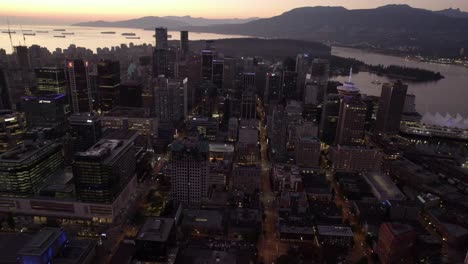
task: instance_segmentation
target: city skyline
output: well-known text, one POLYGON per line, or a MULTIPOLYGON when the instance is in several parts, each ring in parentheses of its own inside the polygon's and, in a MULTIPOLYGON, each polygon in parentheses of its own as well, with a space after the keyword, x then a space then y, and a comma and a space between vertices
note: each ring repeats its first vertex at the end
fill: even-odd
POLYGON ((126 0, 108 1, 109 0, 99 1, 84 0, 79 2, 67 2, 67 4, 57 0, 51 0, 39 1, 27 0, 17 1, 7 0, 0 4, 0 15, 11 20, 15 23, 73 23, 94 20, 106 20, 113 21, 148 16, 188 16, 210 18, 232 18, 271 17, 295 8, 307 6, 342 6, 348 9, 368 9, 390 4, 407 4, 413 7, 434 10, 440 10, 450 8, 458 8, 468 12, 468 2, 461 0, 437 1, 427 1, 421 0, 401 1, 375 0, 377 1, 361 0, 354 1, 336 0, 329 1, 319 0, 310 0, 306 1, 296 0, 285 2, 276 0, 272 1, 261 0, 253 1, 242 0, 236 1, 224 1, 204 0, 200 1, 184 0, 175 2, 166 0, 155 2, 148 0, 140 0, 138 6, 131 1, 126 0))

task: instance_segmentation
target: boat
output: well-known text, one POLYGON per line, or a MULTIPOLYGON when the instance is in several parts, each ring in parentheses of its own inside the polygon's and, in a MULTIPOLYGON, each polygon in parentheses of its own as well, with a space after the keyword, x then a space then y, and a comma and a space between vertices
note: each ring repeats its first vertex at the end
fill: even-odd
POLYGON ((377 80, 375 80, 370 83, 380 85, 381 83, 381 81, 377 80))
POLYGON ((134 33, 122 33, 122 36, 136 36, 136 34, 134 33))
POLYGON ((49 31, 35 31, 38 33, 49 33, 49 31))
POLYGON ((104 31, 106 32, 101 32, 101 34, 116 34, 116 32, 110 31, 104 31))
POLYGON ((140 39, 140 37, 126 37, 126 39, 140 39))
POLYGON ((16 32, 14 31, 2 31, 2 33, 9 34, 16 34, 16 32))
POLYGON ((55 29, 52 31, 67 31, 64 29, 55 29))
POLYGON ((76 34, 71 32, 69 33, 62 33, 62 35, 72 35, 76 34))
POLYGON ((36 33, 28 32, 22 34, 25 36, 36 36, 36 33))
POLYGON ((58 38, 66 38, 66 36, 64 35, 56 35, 53 37, 58 38))

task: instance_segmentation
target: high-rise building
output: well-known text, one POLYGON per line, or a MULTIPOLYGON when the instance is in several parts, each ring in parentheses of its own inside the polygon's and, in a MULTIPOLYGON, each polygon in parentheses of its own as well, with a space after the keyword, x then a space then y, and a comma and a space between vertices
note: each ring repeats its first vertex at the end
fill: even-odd
POLYGON ((212 141, 216 140, 216 137, 218 133, 219 129, 219 125, 216 119, 211 117, 197 116, 192 117, 187 120, 186 121, 186 126, 188 131, 190 135, 195 136, 203 136, 212 141))
POLYGON ((83 113, 92 112, 93 110, 92 106, 91 87, 89 75, 89 64, 87 61, 79 60, 67 60, 66 65, 67 69, 68 81, 68 88, 71 101, 72 109, 74 113, 83 113))
POLYGON ((180 34, 180 49, 182 53, 182 56, 185 60, 185 56, 189 53, 190 50, 189 45, 189 32, 187 31, 181 31, 180 34))
POLYGON ((171 154, 169 164, 169 174, 171 178, 171 191, 172 199, 177 203, 183 203, 192 206, 197 206, 201 204, 203 198, 208 197, 209 157, 209 147, 206 141, 190 141, 187 140, 183 141, 176 141, 171 144, 171 154))
POLYGON ((271 124, 272 125, 268 124, 271 142, 271 154, 274 159, 280 159, 286 154, 287 134, 287 117, 286 112, 283 105, 278 105, 274 106, 273 112, 271 118, 271 124))
POLYGON ((264 97, 263 99, 265 104, 269 105, 279 101, 282 97, 283 96, 282 91, 282 85, 281 74, 279 73, 267 73, 266 80, 266 85, 264 93, 264 97))
POLYGON ((39 93, 44 94, 67 94, 67 82, 64 69, 62 68, 39 68, 35 69, 35 73, 37 82, 37 89, 39 93))
POLYGON ((295 159, 298 166, 309 168, 318 167, 319 165, 321 149, 321 142, 317 138, 311 137, 304 137, 298 137, 295 147, 295 159))
POLYGON ((101 118, 96 115, 88 113, 80 113, 78 114, 72 114, 69 118, 69 123, 71 130, 71 134, 74 141, 74 151, 85 151, 93 145, 100 139, 102 135, 101 118))
POLYGON ((335 140, 336 133, 340 110, 340 101, 341 99, 339 95, 335 94, 329 94, 326 98, 323 104, 320 125, 319 133, 320 139, 328 144, 332 144, 335 140))
POLYGON ((204 49, 206 50, 202 50, 201 55, 202 56, 201 61, 201 71, 202 81, 205 82, 212 82, 213 80, 213 61, 215 57, 214 51, 209 49, 204 49))
POLYGON ((11 100, 10 93, 8 85, 6 73, 4 69, 0 68, 0 109, 10 109, 12 108, 12 104, 11 100))
MULTIPOLYGON (((329 61, 325 59, 314 59, 312 62, 310 70, 310 80, 318 85, 318 98, 319 102, 323 101, 327 92, 327 87, 329 78, 329 74, 330 68, 329 61)), ((304 87, 301 88, 304 89, 304 87)))
POLYGON ((85 202, 102 203, 111 204, 115 200, 130 181, 135 176, 136 162, 134 144, 132 140, 102 139, 86 151, 76 153, 74 158, 73 169, 77 197, 79 201, 85 202))
POLYGON ((159 120, 155 117, 150 115, 149 109, 145 108, 136 108, 120 107, 116 107, 101 117, 102 128, 108 128, 120 130, 126 130, 137 131, 140 135, 145 136, 153 137, 157 135, 158 126, 159 120))
POLYGON ((102 61, 97 64, 97 83, 98 103, 101 111, 105 113, 109 111, 118 105, 119 105, 120 79, 120 65, 119 61, 105 60, 107 61, 102 61))
POLYGON ((283 72, 282 83, 282 92, 286 99, 293 99, 295 100, 300 98, 300 95, 298 90, 297 89, 297 73, 293 71, 285 71, 283 72))
POLYGON ((295 67, 297 74, 297 91, 302 91, 304 88, 307 73, 310 73, 310 69, 312 62, 313 58, 311 55, 307 54, 298 54, 296 58, 296 67, 295 67))
POLYGON ((28 127, 30 128, 37 127, 54 128, 58 134, 66 130, 67 119, 71 111, 66 97, 62 94, 48 94, 50 95, 36 96, 23 96, 21 105, 26 117, 28 127))
POLYGON ((30 197, 37 193, 43 186, 47 180, 61 168, 63 167, 63 158, 61 145, 54 142, 46 142, 42 143, 26 144, 22 146, 18 146, 5 153, 0 156, 0 195, 11 197, 30 197))
POLYGON ((136 81, 126 81, 121 83, 120 87, 119 100, 121 106, 126 107, 141 107, 143 106, 142 97, 143 88, 141 83, 136 81))
POLYGON ((156 47, 156 49, 168 49, 168 33, 167 28, 161 27, 157 27, 159 28, 155 28, 156 47))
POLYGON ((224 60, 223 81, 223 90, 226 91, 230 91, 235 88, 234 87, 236 81, 237 73, 237 58, 227 57, 225 55, 224 60))
POLYGON ((261 189, 261 168, 259 164, 237 163, 233 165, 232 174, 231 180, 233 189, 243 191, 247 193, 253 193, 261 189))
POLYGON ((168 62, 169 52, 167 28, 160 27, 155 29, 156 44, 155 48, 153 52, 153 77, 164 76, 168 76, 168 62))
POLYGON ((242 92, 241 103, 241 114, 240 118, 243 120, 254 119, 256 119, 256 95, 254 91, 250 90, 246 90, 242 92))
POLYGON ((213 83, 216 87, 217 89, 221 91, 223 88, 223 83, 224 65, 224 60, 215 59, 217 60, 213 60, 213 83))
POLYGON ((401 117, 405 103, 407 92, 408 86, 399 81, 392 84, 383 84, 382 89, 377 116, 376 126, 378 131, 389 133, 397 133, 399 132, 401 117))
POLYGON ((11 111, 12 110, 0 110, 0 154, 14 148, 23 143, 23 136, 26 129, 26 121, 23 113, 11 111))
POLYGON ((335 140, 336 144, 345 145, 358 145, 363 142, 365 127, 366 120, 367 108, 366 104, 362 102, 362 100, 355 98, 350 98, 346 97, 341 99, 339 116, 337 127, 335 140))
POLYGON ((163 78, 159 78, 159 81, 156 82, 154 93, 155 103, 155 113, 158 118, 163 121, 171 121, 175 122, 180 120, 184 117, 186 110, 187 99, 186 101, 187 89, 187 83, 179 80, 163 78))
POLYGON ((27 70, 31 69, 31 65, 28 48, 27 46, 15 46, 14 49, 16 56, 17 63, 19 67, 23 70, 27 70))
POLYGON ((242 91, 255 91, 256 89, 256 74, 253 72, 245 72, 243 73, 242 74, 242 81, 241 85, 242 91))
POLYGON ((384 264, 401 263, 407 263, 406 261, 411 262, 412 252, 417 235, 413 228, 408 225, 397 223, 385 223, 380 226, 378 237, 377 248, 376 252, 379 256, 379 260, 384 264))

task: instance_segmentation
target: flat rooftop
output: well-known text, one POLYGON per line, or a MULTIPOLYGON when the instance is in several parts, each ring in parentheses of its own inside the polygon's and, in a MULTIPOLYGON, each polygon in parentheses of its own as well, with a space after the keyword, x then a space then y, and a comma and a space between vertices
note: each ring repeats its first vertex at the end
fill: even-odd
POLYGON ((82 152, 76 152, 75 157, 89 158, 93 158, 102 159, 104 163, 112 161, 116 157, 120 154, 122 150, 126 149, 130 145, 134 142, 127 140, 106 139, 102 139, 86 151, 82 152))
POLYGON ((187 226, 212 229, 223 230, 223 219, 224 217, 222 212, 214 210, 206 210, 188 209, 183 210, 183 218, 182 225, 187 226))
POLYGON ((26 144, 23 146, 19 146, 11 150, 0 155, 0 162, 18 163, 22 163, 23 162, 29 158, 32 158, 40 155, 40 152, 47 150, 49 147, 57 145, 53 142, 47 142, 44 144, 26 144))
POLYGON ((165 242, 167 241, 172 230, 174 226, 174 219, 170 218, 149 218, 139 232, 137 236, 137 240, 153 241, 160 242, 165 242))
POLYGON ((379 196, 383 199, 388 200, 405 200, 406 198, 405 196, 387 175, 380 173, 369 173, 363 176, 371 186, 372 192, 377 192, 375 196, 379 196))
POLYGON ((134 118, 149 118, 149 112, 150 112, 148 108, 130 107, 116 107, 103 116, 108 117, 113 117, 134 118))
POLYGON ((2 233, 0 236, 0 263, 5 264, 17 264, 18 262, 17 258, 17 254, 33 237, 33 235, 25 233, 2 233))
POLYGON ((234 146, 230 144, 212 143, 210 143, 209 146, 209 151, 212 152, 221 152, 226 153, 224 152, 233 153, 234 151, 234 146))
POLYGON ((49 249, 51 245, 63 235, 64 235, 63 231, 57 228, 43 228, 33 237, 31 241, 22 248, 18 253, 19 255, 34 256, 40 256, 49 249))
POLYGON ((332 236, 349 237, 353 237, 353 233, 350 227, 344 226, 319 226, 321 225, 317 226, 318 232, 319 235, 326 236, 332 236))

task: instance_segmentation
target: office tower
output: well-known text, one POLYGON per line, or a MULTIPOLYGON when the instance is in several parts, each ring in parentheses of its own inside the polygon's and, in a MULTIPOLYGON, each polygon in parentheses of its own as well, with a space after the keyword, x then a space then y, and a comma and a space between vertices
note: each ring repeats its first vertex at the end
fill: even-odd
POLYGON ((243 73, 242 74, 242 81, 241 85, 242 91, 255 91, 256 89, 256 84, 255 80, 256 74, 252 72, 245 72, 243 73))
POLYGON ((100 139, 102 135, 101 126, 101 119, 99 116, 89 113, 79 113, 77 114, 72 114, 69 118, 69 123, 71 130, 71 135, 75 142, 74 147, 74 151, 85 151, 93 145, 100 139))
POLYGON ((218 133, 219 129, 219 125, 216 119, 211 117, 197 116, 193 116, 195 117, 189 118, 186 122, 186 126, 189 133, 189 135, 196 137, 199 136, 203 136, 212 141, 216 140, 216 137, 218 133))
POLYGON ((167 68, 165 76, 168 78, 178 78, 179 74, 179 69, 178 65, 179 65, 180 56, 179 52, 177 48, 171 47, 167 49, 167 68))
POLYGON ((159 27, 155 29, 156 45, 156 49, 168 49, 168 35, 167 28, 159 27))
POLYGON ((335 140, 335 139, 340 111, 340 101, 341 99, 339 95, 335 94, 329 94, 326 98, 323 104, 321 117, 320 124, 319 136, 322 141, 328 144, 332 144, 335 140))
POLYGON ((130 181, 135 176, 136 164, 134 142, 131 140, 102 139, 86 151, 76 153, 74 157, 73 171, 75 182, 75 187, 78 200, 84 202, 102 203, 111 204, 115 200, 130 181))
POLYGON ((251 194, 261 189, 261 168, 259 164, 253 164, 237 163, 233 165, 231 181, 232 183, 232 189, 242 191, 251 194))
POLYGON ((284 105, 277 104, 279 105, 274 106, 273 112, 271 118, 271 126, 269 123, 270 131, 271 147, 271 151, 272 155, 275 160, 281 159, 286 154, 287 134, 287 117, 284 105))
POLYGON ((145 108, 116 107, 101 117, 101 124, 102 128, 107 128, 112 129, 137 131, 140 135, 151 138, 157 135, 158 126, 159 120, 155 117, 150 115, 149 109, 145 108))
POLYGON ((223 90, 226 91, 230 91, 234 89, 235 81, 236 83, 237 71, 237 60, 236 58, 228 57, 224 57, 224 61, 223 80, 223 90))
POLYGON ((40 188, 42 188, 45 182, 60 169, 63 168, 63 162, 62 149, 60 144, 53 142, 46 142, 44 143, 29 143, 22 146, 17 146, 9 151, 0 155, 0 195, 11 197, 29 197, 37 194, 40 188))
POLYGON ((67 66, 68 83, 68 87, 69 93, 71 100, 72 109, 74 113, 85 113, 93 111, 92 104, 91 91, 89 73, 89 64, 87 61, 79 60, 67 60, 66 64, 67 66))
POLYGON ((246 90, 242 93, 241 102, 241 114, 240 118, 244 120, 245 119, 256 119, 256 95, 254 91, 250 90, 246 90))
POLYGON ((169 79, 165 78, 159 78, 155 86, 154 94, 155 102, 155 113, 158 118, 163 121, 171 121, 175 122, 180 120, 184 117, 185 107, 185 94, 186 94, 185 90, 186 85, 182 82, 178 80, 169 79))
POLYGON ((357 98, 352 98, 346 97, 341 99, 339 116, 336 133, 335 142, 336 144, 345 145, 358 145, 363 142, 364 132, 366 120, 367 106, 361 100, 357 98))
POLYGON ((143 101, 142 94, 143 88, 141 83, 136 81, 126 81, 121 83, 120 87, 119 98, 120 105, 124 107, 142 107, 143 105, 142 99, 143 101))
POLYGON ((228 141, 232 142, 236 142, 238 137, 239 125, 239 120, 235 117, 231 117, 230 119, 229 117, 228 128, 228 141))
POLYGON ((201 51, 201 73, 202 79, 200 79, 204 82, 212 82, 213 80, 213 61, 215 56, 213 50, 206 49, 201 51))
POLYGON ((23 113, 11 111, 12 110, 0 110, 0 154, 14 148, 23 143, 23 135, 26 130, 26 121, 23 113))
POLYGON ((15 46, 14 49, 16 54, 16 58, 18 66, 23 70, 27 70, 31 69, 31 65, 29 55, 28 47, 26 46, 15 46))
POLYGON ((313 59, 311 55, 307 54, 298 54, 296 57, 296 67, 295 67, 297 74, 297 91, 300 91, 302 94, 302 90, 304 89, 306 77, 307 74, 310 73, 310 69, 312 62, 313 59))
POLYGON ((156 44, 155 48, 153 52, 153 77, 163 76, 167 76, 168 72, 168 62, 169 52, 167 28, 160 27, 155 29, 156 44))
POLYGON ((266 84, 265 90, 264 93, 264 99, 263 99, 265 104, 268 104, 277 102, 282 99, 282 77, 280 73, 267 73, 266 84))
POLYGON ((304 104, 307 105, 318 105, 319 101, 319 95, 321 91, 321 85, 316 81, 312 80, 311 75, 309 74, 308 73, 305 81, 304 94, 304 104))
POLYGON ((62 94, 48 94, 50 95, 36 96, 26 96, 22 98, 22 108, 26 118, 28 127, 31 128, 36 127, 53 128, 59 133, 66 131, 67 119, 71 111, 66 97, 62 94))
POLYGON ((399 223, 383 223, 379 229, 378 240, 376 250, 380 260, 383 264, 402 263, 406 263, 411 262, 412 252, 417 235, 413 228, 411 226, 399 223))
POLYGON ((63 68, 56 68, 53 67, 49 68, 41 68, 35 69, 36 80, 37 82, 37 89, 38 93, 45 94, 66 94, 67 81, 66 79, 65 72, 63 68))
MULTIPOLYGON (((310 70, 310 80, 318 85, 318 98, 319 102, 323 101, 327 93, 327 89, 329 77, 330 65, 328 60, 324 59, 314 59, 312 62, 310 70)), ((304 86, 301 88, 304 89, 304 86)))
POLYGON ((353 146, 337 145, 335 146, 330 146, 329 151, 329 160, 331 161, 333 170, 337 171, 348 172, 360 172, 367 171, 374 172, 382 170, 382 163, 383 155, 379 149, 370 147, 360 146, 353 146))
POLYGON ((224 60, 223 60, 215 59, 217 60, 213 60, 213 83, 219 91, 224 90, 223 87, 223 82, 224 64, 224 60))
POLYGON ((416 96, 413 94, 407 94, 405 100, 405 102, 403 108, 403 113, 416 113, 416 96))
POLYGON ((314 137, 304 136, 300 136, 297 140, 295 147, 295 156, 296 164, 299 166, 308 168, 319 167, 321 148, 321 143, 318 139, 314 137))
POLYGON ((209 156, 209 147, 206 141, 197 141, 199 140, 190 141, 186 140, 182 141, 179 140, 172 143, 171 147, 169 165, 168 163, 169 173, 171 180, 171 191, 172 199, 177 203, 183 203, 189 206, 197 206, 201 204, 203 198, 207 198, 208 192, 209 156))
POLYGON ((119 61, 105 60, 107 61, 102 61, 97 64, 97 90, 99 100, 98 101, 100 108, 101 112, 105 113, 109 111, 118 105, 119 105, 120 73, 120 65, 119 61))
POLYGON ((189 52, 189 32, 187 31, 181 31, 180 34, 180 49, 182 54, 181 54, 184 59, 185 59, 185 57, 189 52))
POLYGON ((0 109, 10 109, 12 108, 12 104, 11 100, 10 93, 7 80, 6 72, 4 69, 0 68, 0 109))
POLYGON ((286 99, 298 99, 301 97, 300 96, 297 90, 297 73, 292 71, 285 71, 283 72, 282 81, 282 92, 286 99))
POLYGON ((392 84, 383 84, 382 89, 377 116, 376 126, 377 130, 382 132, 389 133, 397 133, 399 132, 401 117, 405 103, 407 92, 408 86, 399 81, 392 84))

